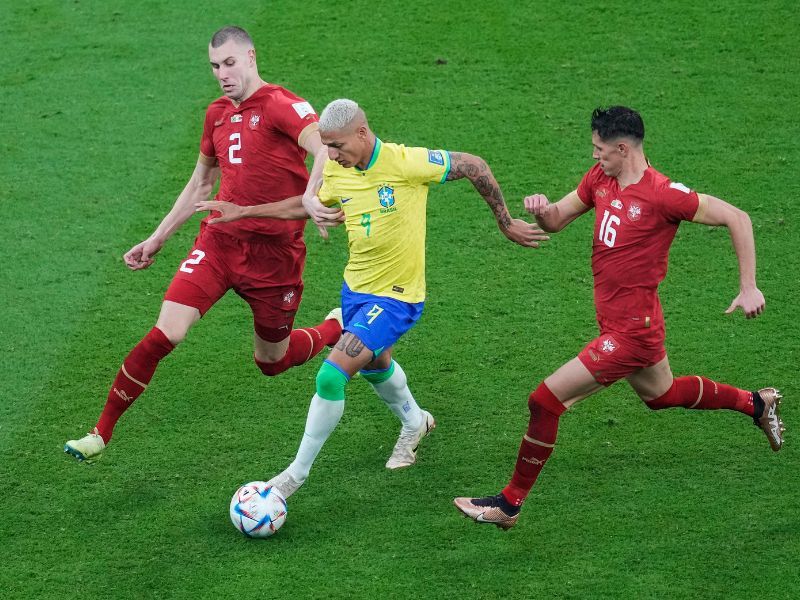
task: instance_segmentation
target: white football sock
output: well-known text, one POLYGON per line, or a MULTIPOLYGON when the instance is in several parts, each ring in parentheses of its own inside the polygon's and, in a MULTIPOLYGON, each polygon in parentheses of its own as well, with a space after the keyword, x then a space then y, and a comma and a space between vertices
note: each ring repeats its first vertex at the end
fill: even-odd
POLYGON ((297 481, 302 483, 307 477, 314 461, 326 441, 337 425, 344 411, 344 400, 328 401, 315 394, 310 403, 304 434, 295 459, 286 470, 297 481))
POLYGON ((377 394, 400 420, 406 429, 415 430, 421 426, 424 417, 421 409, 417 404, 408 387, 406 375, 398 363, 394 360, 394 371, 388 379, 380 383, 371 384, 377 394))

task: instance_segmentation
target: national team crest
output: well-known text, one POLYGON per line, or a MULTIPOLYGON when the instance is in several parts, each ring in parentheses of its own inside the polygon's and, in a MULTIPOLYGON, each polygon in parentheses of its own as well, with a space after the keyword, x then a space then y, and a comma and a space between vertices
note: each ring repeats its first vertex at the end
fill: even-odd
POLYGON ((386 185, 382 185, 377 191, 380 205, 385 208, 390 208, 395 204, 394 189, 386 185))
POLYGON ((260 115, 254 113, 254 114, 251 115, 249 122, 249 128, 251 129, 255 129, 258 125, 260 121, 260 115))
POLYGON ((627 214, 630 221, 638 221, 641 217, 642 212, 640 206, 634 202, 629 205, 627 214))
POLYGON ((618 346, 614 338, 610 336, 606 336, 605 338, 601 340, 600 349, 603 353, 607 354, 611 354, 616 350, 618 346))
POLYGON ((435 150, 428 150, 428 159, 430 163, 439 165, 444 166, 444 158, 441 151, 435 150))

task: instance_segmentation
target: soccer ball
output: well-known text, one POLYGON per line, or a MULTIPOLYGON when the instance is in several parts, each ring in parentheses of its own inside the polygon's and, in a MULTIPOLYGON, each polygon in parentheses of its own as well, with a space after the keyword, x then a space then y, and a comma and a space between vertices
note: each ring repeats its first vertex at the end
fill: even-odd
POLYGON ((262 538, 271 536, 282 526, 286 519, 287 511, 286 501, 280 492, 274 487, 263 481, 254 481, 241 486, 233 495, 230 505, 230 517, 232 522, 237 529, 249 537, 262 538))

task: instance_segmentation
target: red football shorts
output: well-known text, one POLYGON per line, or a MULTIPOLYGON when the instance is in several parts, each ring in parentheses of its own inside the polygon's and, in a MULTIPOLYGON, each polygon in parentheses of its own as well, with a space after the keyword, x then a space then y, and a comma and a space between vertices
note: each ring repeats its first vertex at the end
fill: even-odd
POLYGON ((578 356, 583 365, 589 370, 597 382, 603 385, 608 386, 638 370, 656 364, 667 355, 662 340, 655 341, 649 346, 645 340, 634 339, 624 334, 607 332, 602 334, 587 344, 578 356))
POLYGON ((302 238, 280 244, 247 241, 205 228, 197 238, 187 258, 181 264, 164 296, 164 300, 194 307, 203 315, 231 288, 249 304, 253 313, 255 327, 261 337, 269 342, 279 342, 290 334, 303 291, 302 273, 305 261, 306 248, 302 238))

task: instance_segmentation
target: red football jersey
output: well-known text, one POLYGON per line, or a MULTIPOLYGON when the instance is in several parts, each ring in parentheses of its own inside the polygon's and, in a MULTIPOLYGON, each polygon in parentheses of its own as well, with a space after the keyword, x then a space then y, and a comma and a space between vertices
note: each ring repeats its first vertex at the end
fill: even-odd
POLYGON ((578 195, 585 204, 595 208, 595 219, 592 261, 595 303, 601 329, 632 332, 664 338, 663 316, 656 289, 667 273, 669 248, 681 221, 693 219, 699 206, 698 195, 681 184, 672 182, 652 167, 648 167, 640 181, 621 190, 616 178, 606 176, 597 163, 583 178, 577 190, 578 195))
MULTIPOLYGON (((308 172, 305 165, 306 152, 297 144, 299 134, 310 124, 318 121, 318 117, 309 103, 278 85, 266 84, 237 107, 229 98, 223 96, 212 103, 207 110, 200 150, 203 155, 216 158, 221 169, 221 184, 215 199, 247 206, 279 201, 291 196, 303 195, 308 181, 308 172)), ((257 218, 241 220, 208 226, 244 239, 262 239, 268 235, 273 242, 301 238, 306 221, 257 218)))

